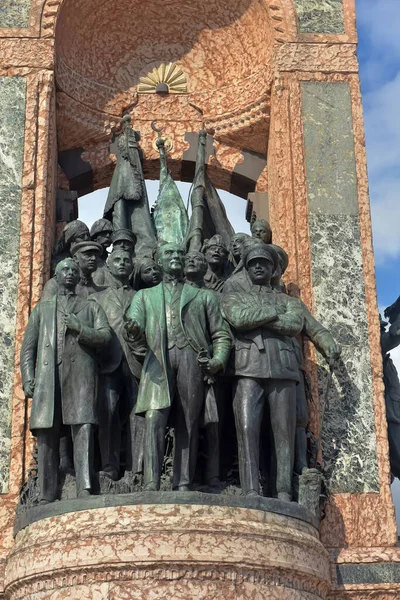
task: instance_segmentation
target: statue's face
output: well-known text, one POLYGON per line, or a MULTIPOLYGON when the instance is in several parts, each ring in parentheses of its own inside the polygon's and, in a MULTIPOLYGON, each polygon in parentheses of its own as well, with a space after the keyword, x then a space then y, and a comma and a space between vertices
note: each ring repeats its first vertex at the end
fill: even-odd
POLYGON ((74 244, 82 242, 89 241, 90 239, 90 235, 89 231, 83 231, 78 234, 74 235, 71 241, 71 244, 74 244))
POLYGON ((207 270, 207 266, 201 256, 197 253, 189 253, 185 257, 184 275, 194 278, 193 277, 203 278, 207 270))
POLYGON ((105 251, 111 244, 111 233, 109 232, 105 231, 99 233, 95 236, 94 237, 94 241, 95 241, 101 245, 104 249, 105 251))
POLYGON ((247 265, 247 269, 251 280, 254 284, 261 285, 270 282, 273 272, 274 266, 272 262, 265 258, 261 257, 255 257, 248 261, 247 265))
POLYGON ((220 266, 224 265, 227 259, 227 255, 225 250, 222 246, 218 245, 210 245, 205 252, 205 256, 208 263, 213 265, 220 266))
POLYGON ((270 233, 266 226, 262 224, 255 223, 252 229, 252 237, 257 238, 261 240, 265 243, 270 243, 270 233))
POLYGON ((57 272, 56 276, 56 280, 60 288, 64 287, 65 288, 73 290, 79 282, 80 276, 79 268, 77 264, 73 264, 71 260, 67 261, 69 262, 63 264, 57 272))
POLYGON ((183 271, 184 261, 184 252, 179 244, 172 243, 168 243, 161 247, 158 254, 158 263, 162 269, 163 273, 177 276, 181 275, 183 271))
POLYGON ((140 276, 142 281, 146 287, 152 287, 159 284, 162 279, 162 272, 160 267, 161 266, 152 261, 150 261, 143 264, 140 271, 140 276))
POLYGON ((108 267, 111 273, 116 279, 121 280, 125 280, 129 279, 133 269, 132 259, 129 253, 125 252, 114 252, 110 254, 107 260, 108 267))
POLYGON ((236 235, 232 237, 230 245, 231 252, 235 259, 240 260, 242 247, 245 239, 245 236, 241 235, 236 235))
POLYGON ((95 250, 89 249, 86 250, 84 249, 77 252, 75 256, 79 266, 83 272, 90 272, 90 273, 95 271, 97 267, 97 261, 98 255, 95 250))
POLYGON ((131 241, 127 240, 118 240, 113 243, 113 250, 120 249, 128 252, 132 255, 133 255, 134 249, 134 245, 131 241))

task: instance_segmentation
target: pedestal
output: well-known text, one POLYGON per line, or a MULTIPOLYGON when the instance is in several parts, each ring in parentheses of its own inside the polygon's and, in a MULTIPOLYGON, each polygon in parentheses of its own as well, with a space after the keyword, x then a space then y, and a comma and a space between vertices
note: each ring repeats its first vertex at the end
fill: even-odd
POLYGON ((151 500, 148 493, 110 499, 94 498, 85 502, 73 501, 38 508, 28 516, 28 520, 42 519, 28 525, 17 534, 15 545, 8 559, 6 570, 6 597, 10 600, 157 600, 164 598, 178 600, 261 599, 310 600, 326 598, 330 588, 329 556, 319 540, 319 534, 312 516, 299 506, 274 500, 233 498, 235 506, 223 505, 212 495, 163 493, 157 504, 131 503, 151 500), (99 507, 107 502, 116 505, 99 507))

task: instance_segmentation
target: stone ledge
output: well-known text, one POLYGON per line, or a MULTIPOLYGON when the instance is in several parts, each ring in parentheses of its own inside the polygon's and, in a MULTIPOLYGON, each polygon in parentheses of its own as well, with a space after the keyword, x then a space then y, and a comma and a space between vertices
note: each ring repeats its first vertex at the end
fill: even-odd
POLYGON ((174 504, 183 505, 217 506, 249 509, 273 513, 297 519, 311 525, 317 529, 319 528, 319 520, 307 509, 294 502, 286 502, 271 498, 258 497, 254 498, 247 498, 243 496, 225 496, 218 494, 195 492, 136 492, 129 494, 107 495, 98 496, 94 495, 84 499, 62 500, 42 506, 33 507, 20 512, 17 516, 14 527, 14 535, 31 524, 46 519, 64 514, 95 509, 111 507, 141 505, 169 505, 174 504))

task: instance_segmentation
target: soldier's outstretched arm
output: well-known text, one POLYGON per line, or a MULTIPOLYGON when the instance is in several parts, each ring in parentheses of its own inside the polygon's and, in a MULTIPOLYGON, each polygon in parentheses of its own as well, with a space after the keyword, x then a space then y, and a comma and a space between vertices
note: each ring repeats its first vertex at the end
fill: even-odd
POLYGON ((321 324, 311 313, 305 304, 299 299, 303 310, 304 318, 304 323, 303 332, 323 355, 328 359, 338 358, 340 356, 341 348, 334 338, 330 331, 321 324))
POLYGON ((222 315, 229 322, 231 326, 238 330, 248 330, 255 329, 276 320, 278 317, 276 310, 273 306, 263 306, 255 294, 237 293, 230 293, 223 296, 221 302, 222 315))

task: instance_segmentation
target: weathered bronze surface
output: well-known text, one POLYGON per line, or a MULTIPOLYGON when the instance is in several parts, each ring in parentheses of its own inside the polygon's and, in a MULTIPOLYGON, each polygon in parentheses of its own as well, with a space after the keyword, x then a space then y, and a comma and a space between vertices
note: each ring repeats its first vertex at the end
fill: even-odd
MULTIPOLYGON (((251 234, 234 233, 221 202, 206 173, 206 131, 200 132, 196 171, 191 196, 192 214, 189 225, 185 208, 167 167, 163 139, 158 138, 161 168, 159 197, 152 216, 149 211, 136 134, 125 117, 118 141, 117 163, 103 217, 93 224, 91 231, 78 219, 65 226, 55 256, 57 265, 55 276, 46 283, 41 300, 30 317, 21 353, 21 369, 25 395, 33 398, 31 428, 37 440, 37 463, 21 495, 22 506, 88 495, 164 491, 212 490, 224 494, 241 493, 250 496, 263 495, 308 503, 316 514, 321 474, 310 466, 307 454, 308 399, 307 378, 299 335, 307 337, 333 366, 341 351, 329 331, 313 317, 301 300, 288 294, 282 278, 290 260, 284 249, 271 244, 272 230, 264 219, 252 223, 251 234), (239 474, 235 470, 238 454, 239 474)), ((400 336, 394 324, 388 335, 393 348, 400 336)))

